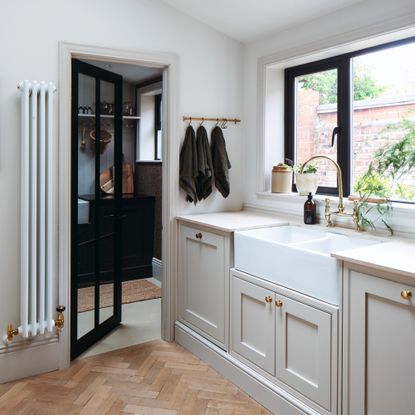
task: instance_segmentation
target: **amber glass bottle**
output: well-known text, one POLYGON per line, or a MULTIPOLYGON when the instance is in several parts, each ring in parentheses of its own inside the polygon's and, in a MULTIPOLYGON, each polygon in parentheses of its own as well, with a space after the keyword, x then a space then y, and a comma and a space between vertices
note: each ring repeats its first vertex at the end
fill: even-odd
POLYGON ((304 205, 304 223, 307 224, 316 224, 316 205, 313 199, 312 193, 310 192, 308 196, 307 200, 304 205))

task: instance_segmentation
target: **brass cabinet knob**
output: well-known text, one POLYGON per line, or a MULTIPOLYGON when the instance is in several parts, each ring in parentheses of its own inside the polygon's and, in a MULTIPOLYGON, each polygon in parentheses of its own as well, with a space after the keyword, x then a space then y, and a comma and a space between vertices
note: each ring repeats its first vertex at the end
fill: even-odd
POLYGON ((401 292, 401 297, 405 300, 411 300, 412 296, 412 292, 410 290, 406 289, 401 292))
POLYGON ((272 296, 266 296, 265 299, 266 304, 267 303, 271 303, 272 301, 272 296))
POLYGON ((283 307, 283 301, 279 300, 278 299, 275 303, 275 305, 278 309, 279 308, 283 307))
POLYGON ((198 232, 200 233, 196 233, 195 237, 197 238, 195 239, 202 239, 202 233, 198 232))

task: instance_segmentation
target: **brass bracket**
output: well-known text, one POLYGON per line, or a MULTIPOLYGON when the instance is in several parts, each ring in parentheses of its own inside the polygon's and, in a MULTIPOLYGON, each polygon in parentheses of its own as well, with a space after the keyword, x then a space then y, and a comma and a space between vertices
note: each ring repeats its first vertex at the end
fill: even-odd
POLYGON ((63 313, 66 309, 66 307, 62 305, 58 305, 56 308, 57 314, 58 312, 57 318, 55 321, 55 327, 60 331, 63 329, 64 325, 64 315, 63 313))

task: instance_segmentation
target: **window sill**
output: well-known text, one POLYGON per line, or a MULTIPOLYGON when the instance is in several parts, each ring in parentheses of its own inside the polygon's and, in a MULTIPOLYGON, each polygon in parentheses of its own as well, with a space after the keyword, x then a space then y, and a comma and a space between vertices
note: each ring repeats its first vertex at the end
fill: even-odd
MULTIPOLYGON (((259 208, 263 210, 267 210, 271 212, 283 214, 298 219, 302 217, 303 213, 303 205, 307 198, 306 196, 301 196, 297 193, 284 193, 256 192, 257 200, 263 200, 264 204, 251 204, 250 208, 259 208)), ((392 215, 387 222, 392 226, 395 235, 411 239, 415 238, 415 205, 398 203, 392 203, 393 209, 392 215)), ((338 197, 319 195, 315 195, 314 198, 317 204, 317 213, 320 223, 324 223, 324 203, 326 198, 331 199, 331 209, 335 210, 338 203, 338 197)), ((351 220, 340 218, 336 218, 339 227, 353 228, 353 224, 351 220)), ((351 213, 353 209, 353 202, 344 199, 345 210, 351 213)), ((375 231, 382 233, 380 225, 375 231)))
MULTIPOLYGON (((304 203, 308 196, 300 196, 297 192, 285 193, 259 192, 255 193, 259 199, 278 200, 287 202, 298 203, 304 203)), ((394 202, 392 204, 394 212, 410 212, 415 213, 415 204, 394 202)), ((313 195, 313 199, 320 202, 324 203, 325 199, 329 198, 334 206, 339 201, 338 196, 321 195, 313 195)), ((345 207, 349 206, 353 207, 353 202, 347 199, 349 198, 344 198, 344 203, 345 207)))

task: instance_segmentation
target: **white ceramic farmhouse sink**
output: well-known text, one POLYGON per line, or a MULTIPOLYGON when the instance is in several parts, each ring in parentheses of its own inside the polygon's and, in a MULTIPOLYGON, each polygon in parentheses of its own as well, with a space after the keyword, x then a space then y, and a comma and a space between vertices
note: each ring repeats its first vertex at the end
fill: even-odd
POLYGON ((365 246, 381 242, 373 238, 350 237, 317 229, 309 229, 305 227, 289 226, 280 226, 235 232, 235 268, 239 270, 295 290, 332 304, 339 305, 340 285, 340 272, 336 259, 329 256, 333 252, 365 246))
POLYGON ((357 248, 361 247, 368 246, 380 243, 378 239, 371 238, 349 237, 344 235, 327 232, 326 237, 322 239, 315 240, 297 244, 297 246, 311 251, 318 252, 329 255, 334 252, 357 248))

